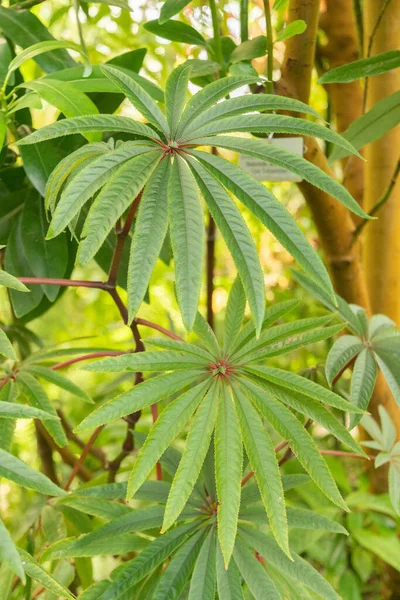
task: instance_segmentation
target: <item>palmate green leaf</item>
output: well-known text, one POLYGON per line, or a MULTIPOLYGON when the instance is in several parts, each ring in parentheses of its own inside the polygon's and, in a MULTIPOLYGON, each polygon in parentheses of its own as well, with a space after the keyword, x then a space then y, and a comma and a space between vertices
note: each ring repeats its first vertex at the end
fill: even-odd
POLYGON ((21 292, 29 292, 30 290, 21 282, 17 278, 3 270, 0 270, 0 286, 4 286, 21 292))
POLYGON ((216 568, 217 582, 218 598, 225 600, 244 600, 241 584, 240 574, 233 560, 231 561, 228 568, 224 562, 224 558, 220 548, 218 545, 217 550, 216 568))
POLYGON ((222 385, 221 396, 219 403, 218 416, 215 432, 215 466, 216 484, 218 499, 218 536, 226 568, 228 567, 233 550, 236 536, 241 490, 241 484, 243 461, 243 451, 240 427, 231 392, 227 385, 222 385))
MULTIPOLYGON (((62 112, 67 118, 98 114, 98 109, 91 99, 76 86, 66 82, 46 78, 24 83, 19 86, 32 90, 38 94, 41 98, 62 112)), ((91 132, 84 134, 89 142, 101 141, 101 133, 97 132, 91 132)))
POLYGON ((204 217, 198 188, 194 178, 186 163, 180 156, 176 154, 170 173, 168 188, 168 204, 171 240, 175 264, 175 274, 176 292, 184 323, 188 330, 192 329, 196 316, 200 293, 204 250, 204 217))
POLYGON ((123 594, 131 590, 133 586, 159 565, 177 549, 195 530, 198 526, 197 522, 175 528, 164 535, 156 539, 142 552, 134 559, 123 565, 118 575, 107 589, 97 600, 119 600, 123 594))
POLYGON ((270 383, 259 381, 258 385, 266 389, 282 402, 291 408, 318 423, 331 433, 344 444, 352 450, 366 457, 366 455, 348 431, 337 418, 316 400, 298 392, 292 391, 270 383))
MULTIPOLYGON (((72 494, 62 499, 58 503, 72 508, 88 515, 96 516, 102 519, 110 520, 131 512, 132 508, 119 502, 114 502, 101 498, 90 496, 72 494)), ((125 493, 126 495, 126 485, 125 487, 125 493)), ((125 495, 121 496, 124 498, 125 495)))
POLYGON ((249 366, 244 369, 251 374, 276 384, 277 385, 302 394, 323 403, 328 405, 350 413, 363 414, 362 410, 348 402, 338 395, 306 378, 290 372, 270 367, 260 366, 249 366))
POLYGON ((237 267, 250 307, 258 333, 260 332, 265 310, 264 279, 259 257, 249 230, 241 214, 224 189, 209 173, 206 169, 196 161, 189 159, 189 163, 212 215, 223 236, 237 267))
POLYGON ((18 418, 31 419, 39 419, 44 421, 49 420, 58 420, 58 416, 51 415, 45 411, 28 406, 20 404, 13 403, 0 401, 0 418, 9 418, 13 419, 18 418))
POLYGON ((48 240, 60 234, 73 219, 82 207, 115 173, 124 163, 142 154, 148 154, 152 156, 151 151, 155 149, 146 142, 135 141, 123 143, 114 151, 101 155, 92 161, 79 172, 64 189, 54 212, 47 236, 48 240))
MULTIPOLYGON (((261 502, 261 498, 258 484, 254 483, 246 483, 242 490, 241 503, 241 513, 246 506, 253 504, 257 502, 261 502)), ((283 489, 285 492, 309 482, 310 480, 309 476, 304 474, 281 475, 283 489)))
POLYGON ((34 490, 46 495, 55 496, 62 496, 66 493, 43 474, 33 469, 28 465, 20 460, 16 457, 0 448, 0 476, 14 482, 22 487, 34 490))
POLYGON ((219 157, 212 154, 198 151, 191 151, 212 174, 231 192, 265 225, 311 277, 324 286, 328 294, 334 295, 331 281, 323 263, 293 218, 286 209, 265 186, 259 183, 238 167, 219 157))
POLYGON ((12 360, 16 361, 17 357, 13 347, 7 336, 5 332, 0 327, 0 355, 4 356, 9 359, 12 360))
POLYGON ((199 378, 199 371, 193 370, 187 370, 179 373, 172 373, 151 378, 141 383, 130 390, 110 400, 95 410, 82 421, 75 430, 77 432, 99 426, 127 415, 144 408, 151 404, 159 401, 168 396, 181 390, 192 383, 199 378))
POLYGON ((81 266, 85 266, 95 255, 99 250, 118 219, 132 203, 140 192, 157 165, 161 157, 159 151, 152 151, 135 157, 125 163, 113 173, 94 201, 90 209, 81 234, 82 240, 79 246, 77 257, 77 263, 81 266))
POLYGON ((93 403, 89 395, 82 389, 73 382, 64 376, 54 370, 36 365, 30 365, 21 369, 21 371, 26 371, 34 376, 41 378, 55 385, 60 388, 65 390, 87 402, 93 403))
POLYGON ((200 471, 209 447, 211 438, 215 425, 218 411, 219 397, 218 388, 216 384, 212 384, 210 388, 199 405, 186 440, 186 446, 181 460, 173 481, 166 506, 162 532, 167 531, 174 522, 184 507, 188 499, 199 476, 200 471))
POLYGON ((218 135, 220 136, 211 136, 197 139, 192 141, 198 145, 210 145, 228 149, 258 158, 289 170, 298 175, 313 185, 329 194, 341 202, 355 214, 366 219, 370 217, 361 209, 357 202, 344 187, 320 169, 305 159, 283 149, 266 143, 260 140, 243 138, 238 139, 233 137, 218 135))
POLYGON ((65 586, 58 581, 35 560, 29 553, 24 550, 19 548, 18 551, 20 555, 25 572, 31 578, 38 582, 47 590, 60 598, 64 598, 68 600, 75 600, 75 598, 65 586))
POLYGON ((328 383, 331 385, 336 376, 361 352, 364 346, 363 342, 358 337, 350 335, 343 335, 336 341, 329 352, 326 361, 325 370, 328 383))
POLYGON ((63 185, 69 176, 74 172, 77 167, 82 167, 85 162, 93 159, 97 156, 110 152, 110 147, 105 143, 101 142, 86 145, 80 148, 60 161, 49 177, 46 184, 45 191, 45 205, 47 210, 54 211, 57 199, 63 185))
POLYGON ((231 76, 222 78, 208 85, 194 95, 192 97, 187 104, 180 121, 177 132, 177 137, 181 137, 194 118, 198 117, 207 109, 211 106, 227 96, 231 92, 246 85, 258 82, 258 77, 250 76, 231 76))
POLYGON ((25 575, 22 563, 19 555, 15 545, 8 531, 0 517, 0 560, 8 565, 12 570, 22 581, 25 585, 25 575))
POLYGON ((109 79, 114 82, 127 97, 134 106, 153 126, 162 130, 164 134, 169 135, 169 126, 163 113, 148 93, 133 79, 125 72, 117 68, 107 65, 103 65, 102 70, 109 79))
MULTIPOLYGON (((57 417, 57 412, 51 403, 46 393, 37 380, 29 373, 20 371, 17 375, 17 380, 20 385, 21 391, 26 397, 29 403, 34 407, 42 410, 53 416, 57 417)), ((43 422, 46 429, 58 446, 63 447, 69 443, 63 428, 60 422, 58 419, 43 422)))
POLYGON ((292 528, 297 528, 313 530, 319 530, 348 535, 349 533, 341 524, 321 514, 308 510, 295 507, 287 507, 287 511, 289 526, 292 528))
POLYGON ((258 339, 252 338, 248 343, 243 345, 234 355, 234 361, 240 361, 244 360, 246 363, 263 355, 270 345, 287 341, 291 336, 293 340, 298 334, 322 327, 332 320, 332 315, 318 318, 303 319, 264 329, 258 339))
POLYGON ((357 543, 370 552, 376 555, 386 563, 392 566, 398 571, 400 571, 400 542, 395 533, 385 535, 364 529, 352 528, 351 533, 357 543))
POLYGON ((387 52, 381 53, 374 56, 351 62, 336 68, 332 69, 326 73, 319 79, 319 83, 347 83, 364 77, 368 77, 378 75, 396 68, 400 66, 400 50, 392 50, 387 52))
POLYGON ((266 571, 248 547, 239 539, 235 546, 233 557, 237 566, 250 591, 256 600, 281 600, 281 596, 266 571))
POLYGON ((240 424, 241 432, 247 455, 256 478, 260 491, 262 500, 270 520, 271 529, 281 549, 290 557, 288 530, 283 490, 278 463, 272 442, 258 414, 236 383, 233 389, 233 394, 240 424))
POLYGON ((322 126, 318 124, 293 117, 283 115, 267 114, 255 115, 251 114, 231 117, 224 117, 204 125, 196 131, 192 133, 191 132, 187 138, 185 132, 183 135, 183 141, 189 142, 199 137, 212 136, 222 133, 236 132, 279 133, 287 133, 299 135, 311 135, 334 144, 348 153, 358 155, 357 150, 344 138, 330 129, 322 126))
POLYGON ((188 600, 214 600, 215 594, 216 570, 216 560, 217 542, 215 525, 210 529, 198 555, 192 574, 188 600))
POLYGON ((274 398, 265 388, 261 388, 245 380, 241 380, 248 396, 258 410, 267 420, 278 433, 286 440, 290 440, 290 446, 301 464, 324 494, 333 502, 343 509, 348 511, 348 509, 325 462, 319 452, 312 438, 295 416, 283 405, 274 398))
POLYGON ((167 118, 171 135, 171 137, 174 137, 185 103, 187 88, 192 65, 191 65, 189 61, 184 63, 172 71, 171 75, 167 79, 165 91, 167 118))
POLYGON ((45 549, 41 556, 41 561, 45 562, 56 559, 114 555, 140 551, 147 546, 149 542, 145 538, 128 534, 114 535, 107 539, 103 539, 102 541, 94 540, 92 544, 89 543, 82 547, 76 547, 76 542, 75 538, 69 538, 58 541, 45 549))
POLYGON ((380 348, 379 351, 375 349, 374 353, 378 366, 387 382, 390 389, 398 405, 400 406, 400 371, 398 357, 380 348))
POLYGON ((368 330, 369 338, 373 338, 380 333, 381 333, 387 329, 392 329, 396 326, 395 322, 385 315, 380 314, 375 314, 370 318, 368 330))
POLYGON ((117 115, 88 115, 62 120, 44 127, 36 131, 19 141, 18 145, 34 144, 46 140, 79 133, 83 134, 93 132, 123 132, 141 136, 152 139, 159 139, 158 133, 146 125, 129 118, 117 115))
POLYGON ((176 351, 181 352, 185 354, 193 355, 209 363, 210 360, 215 360, 215 355, 203 348, 194 344, 183 341, 166 338, 151 337, 146 339, 146 345, 154 346, 168 350, 176 351))
MULTIPOLYGON (((350 142, 355 148, 360 149, 366 145, 379 139, 400 123, 400 90, 391 95, 384 98, 375 104, 369 111, 353 122, 347 130, 342 134, 344 138, 350 142)), ((329 156, 329 163, 343 158, 349 155, 349 152, 342 148, 335 148, 329 156)))
POLYGON ((154 267, 159 256, 167 232, 168 224, 167 188, 170 170, 170 160, 166 157, 157 165, 147 183, 140 202, 131 245, 130 258, 128 270, 128 301, 129 323, 134 318, 144 299, 154 267))
POLYGON ((204 530, 200 530, 192 535, 178 550, 168 565, 161 577, 151 600, 166 600, 177 597, 181 594, 190 575, 205 537, 204 530))
POLYGON ((240 330, 244 316, 246 304, 246 298, 242 283, 239 277, 236 277, 229 294, 226 310, 224 324, 224 340, 223 347, 225 352, 233 347, 240 330))
MULTIPOLYGON (((373 392, 378 372, 378 366, 373 353, 365 347, 358 356, 355 362, 351 380, 350 397, 352 403, 366 411, 373 392)), ((350 421, 350 429, 359 423, 361 416, 359 415, 352 415, 350 421)))
POLYGON ((145 352, 124 354, 120 356, 112 357, 100 360, 81 367, 85 370, 106 372, 139 371, 159 371, 197 369, 207 368, 207 364, 204 359, 193 355, 186 355, 177 351, 157 351, 155 352, 147 351, 145 352))
POLYGON ((316 570, 297 554, 293 552, 293 561, 290 560, 280 549, 276 543, 272 538, 250 526, 240 525, 239 536, 243 540, 262 555, 266 562, 270 564, 281 572, 284 577, 289 577, 297 583, 305 586, 327 600, 338 600, 338 596, 329 583, 316 570))
MULTIPOLYGON (((270 305, 265 311, 265 315, 262 326, 262 332, 268 327, 286 314, 294 309, 300 303, 296 300, 290 300, 270 305)), ((249 320, 239 333, 233 350, 230 353, 229 357, 241 349, 244 345, 249 343, 254 336, 255 332, 254 323, 249 320)))
MULTIPOLYGON (((209 381, 205 381, 193 387, 184 393, 166 407, 153 426, 142 447, 138 455, 128 481, 127 499, 132 498, 138 489, 143 483, 151 471, 162 454, 179 433, 193 414, 200 403, 209 385, 209 381)), ((152 398, 152 402, 156 401, 152 398)))
POLYGON ((198 336, 200 340, 213 356, 218 355, 220 351, 219 345, 215 335, 213 331, 207 322, 201 314, 198 311, 196 317, 193 328, 194 333, 198 336))

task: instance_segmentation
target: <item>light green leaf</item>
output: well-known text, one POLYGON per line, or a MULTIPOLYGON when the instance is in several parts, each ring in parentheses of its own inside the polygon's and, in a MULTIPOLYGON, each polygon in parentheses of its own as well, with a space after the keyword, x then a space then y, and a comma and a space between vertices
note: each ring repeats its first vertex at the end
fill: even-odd
POLYGON ((393 450, 391 457, 391 463, 389 467, 389 474, 388 478, 389 488, 389 493, 390 499, 395 510, 398 516, 400 516, 400 447, 399 442, 393 450))
POLYGON ((189 594, 188 600, 214 600, 215 594, 216 570, 216 535, 215 527, 212 527, 209 532, 203 544, 196 561, 191 579, 189 594))
POLYGON ((231 561, 228 569, 224 563, 224 558, 220 548, 218 545, 217 552, 216 569, 218 597, 225 600, 243 600, 243 593, 241 583, 240 574, 233 560, 231 561))
POLYGON ((188 159, 210 211, 221 232, 234 260, 244 287, 255 323, 257 333, 260 332, 264 316, 265 305, 264 286, 264 278, 258 254, 249 230, 240 212, 225 190, 209 173, 203 166, 193 159, 188 159))
POLYGON ((84 267, 95 255, 99 250, 117 221, 138 196, 157 165, 161 157, 159 152, 147 152, 124 163, 113 173, 90 207, 88 215, 85 221, 81 236, 83 238, 79 246, 77 257, 77 264, 84 267))
POLYGON ((15 545, 10 535, 3 522, 0 517, 0 560, 10 566, 12 570, 22 581, 25 585, 25 576, 23 566, 19 555, 15 545))
MULTIPOLYGON (((32 93, 27 93, 16 101, 11 108, 10 104, 6 114, 9 116, 20 110, 26 108, 30 108, 28 109, 34 108, 39 110, 42 109, 42 103, 40 98, 38 94, 31 92, 32 93)), ((1 142, 0 145, 1 148, 1 142)))
POLYGON ((288 39, 292 37, 303 33, 307 28, 307 24, 302 20, 295 20, 286 25, 281 31, 277 33, 276 37, 275 42, 280 42, 288 39))
POLYGON ((3 270, 0 270, 0 286, 4 286, 21 292, 31 292, 23 283, 21 283, 18 279, 12 275, 3 270))
POLYGON ((210 388, 199 405, 190 428, 186 441, 186 446, 173 481, 166 506, 162 532, 167 530, 173 524, 185 505, 190 495, 197 480, 208 450, 211 438, 215 425, 217 417, 219 395, 215 383, 210 388))
POLYGON ((208 367, 204 360, 193 355, 189 356, 177 351, 157 351, 155 352, 147 351, 145 352, 124 354, 119 356, 103 359, 81 367, 85 370, 106 372, 141 371, 159 371, 197 369, 208 367))
POLYGON ((187 89, 191 68, 190 60, 182 64, 172 71, 171 75, 167 79, 165 91, 165 97, 167 118, 172 138, 174 138, 177 127, 185 104, 187 89))
POLYGON ((223 345, 225 352, 231 349, 235 342, 240 330, 244 316, 246 304, 246 297, 244 292, 242 283, 239 277, 236 277, 229 294, 226 310, 224 324, 224 343, 223 345))
POLYGON ((400 571, 400 542, 395 533, 388 535, 376 534, 365 529, 352 529, 351 534, 354 538, 362 547, 375 554, 385 562, 390 565, 398 571, 400 571))
MULTIPOLYGON (((329 194, 341 202, 354 213, 363 218, 369 218, 367 214, 362 210, 357 202, 343 186, 310 162, 303 158, 276 146, 273 146, 260 140, 243 138, 238 139, 231 136, 209 136, 211 137, 197 138, 194 142, 198 145, 211 145, 228 149, 252 156, 271 163, 286 169, 298 175, 313 185, 329 194)), ((307 120, 307 127, 310 122, 307 120)))
POLYGON ((145 538, 129 534, 113 535, 100 541, 94 539, 91 543, 87 543, 79 546, 79 542, 86 541, 90 534, 79 539, 77 542, 75 538, 67 538, 59 541, 46 548, 40 557, 42 562, 56 559, 69 558, 114 555, 140 551, 147 546, 148 542, 145 538))
POLYGON ((383 342, 374 342, 374 355, 378 365, 398 405, 400 406, 400 378, 399 355, 399 351, 396 352, 396 350, 383 342))
POLYGON ((154 20, 144 23, 143 28, 157 36, 172 41, 189 44, 196 45, 206 46, 206 41, 203 37, 197 30, 183 22, 175 20, 170 20, 166 21, 161 25, 158 20, 154 20))
MULTIPOLYGON (((54 407, 51 403, 46 393, 38 381, 31 375, 29 373, 20 371, 17 375, 17 380, 20 385, 22 393, 25 395, 29 403, 36 408, 40 409, 56 417, 57 413, 54 407)), ((63 447, 67 445, 68 441, 63 428, 58 418, 55 420, 45 421, 44 425, 46 429, 58 446, 63 447)))
POLYGON ((0 401, 0 418, 21 418, 47 420, 57 420, 59 417, 50 414, 42 410, 30 407, 25 405, 14 403, 0 401))
POLYGON ((68 600, 75 600, 75 598, 64 585, 59 582, 38 563, 29 553, 22 549, 18 549, 25 572, 28 576, 37 581, 47 590, 55 594, 59 598, 65 598, 68 600))
POLYGON ((287 507, 287 513, 289 525, 292 528, 299 528, 303 529, 327 531, 333 533, 337 533, 347 535, 349 535, 348 531, 339 523, 321 514, 308 510, 295 507, 287 507))
POLYGON ((256 478, 260 491, 262 500, 269 518, 272 532, 284 553, 290 557, 287 520, 286 515, 284 493, 278 463, 272 442, 260 419, 259 415, 237 385, 232 388, 240 424, 241 432, 247 455, 256 478))
POLYGON ((400 50, 392 50, 390 51, 378 54, 372 57, 365 58, 340 66, 329 71, 320 78, 319 83, 347 83, 364 77, 368 77, 382 74, 395 68, 400 67, 400 50))
POLYGON ((5 141, 6 141, 7 131, 7 125, 5 113, 2 111, 0 111, 0 150, 2 149, 5 141))
POLYGON ((324 600, 339 600, 339 597, 329 583, 324 579, 321 574, 297 554, 293 552, 293 561, 290 560, 279 548, 275 541, 270 537, 260 531, 248 526, 240 526, 240 538, 242 538, 263 556, 265 560, 282 573, 283 577, 288 577, 298 583, 300 583, 324 598, 324 600))
POLYGON ((51 369, 37 365, 30 365, 22 368, 35 376, 43 379, 55 385, 60 388, 65 390, 87 402, 93 403, 89 395, 82 389, 66 377, 51 369))
POLYGON ((266 36, 261 35, 249 40, 244 41, 235 48, 230 56, 230 63, 233 64, 246 60, 251 60, 254 58, 265 56, 267 52, 266 43, 266 36))
MULTIPOLYGON (((400 123, 400 90, 384 98, 375 104, 369 111, 353 122, 350 126, 342 135, 347 140, 358 150, 371 143, 381 138, 388 132, 400 123)), ((351 154, 343 148, 335 148, 329 156, 329 163, 343 158, 351 154)))
POLYGON ((348 367, 350 362, 361 352, 364 346, 363 342, 358 337, 350 335, 343 335, 335 342, 330 350, 326 360, 325 371, 328 383, 332 386, 333 381, 342 371, 344 369, 348 367))
POLYGON ((175 267, 176 292, 184 323, 188 330, 192 329, 196 316, 200 293, 204 250, 204 217, 198 188, 191 172, 183 159, 176 155, 171 170, 168 187, 168 201, 171 241, 174 255, 175 267))
MULTIPOLYGON (((6 418, 0 418, 0 448, 9 452, 13 436, 16 424, 17 421, 6 418)), ((19 395, 19 389, 17 384, 12 380, 8 380, 0 389, 0 401, 7 403, 11 403, 15 402, 19 395)))
POLYGON ((275 399, 263 386, 263 389, 245 380, 241 382, 246 389, 246 393, 259 411, 279 434, 286 440, 290 440, 290 446, 301 464, 321 490, 327 497, 344 510, 348 509, 326 464, 319 452, 312 438, 295 416, 282 404, 275 399))
POLYGON ((194 333, 198 336, 200 340, 212 355, 216 357, 219 354, 220 350, 216 337, 213 331, 202 315, 198 311, 196 317, 193 327, 194 333))
MULTIPOLYGON (((364 348, 360 353, 355 362, 351 382, 350 394, 351 402, 366 411, 373 392, 378 372, 378 367, 373 353, 368 348, 364 348)), ((360 415, 352 415, 350 421, 350 429, 351 429, 360 422, 360 415)))
POLYGON ((202 112, 189 123, 185 129, 185 135, 191 134, 203 125, 219 119, 225 117, 248 113, 256 111, 260 112, 278 110, 292 111, 311 115, 320 119, 322 119, 319 113, 303 102, 287 97, 270 94, 251 94, 232 98, 219 102, 202 112))
POLYGON ((192 535, 187 541, 183 543, 173 557, 164 573, 162 574, 156 589, 152 596, 152 600, 168 600, 171 598, 178 597, 182 592, 191 573, 204 539, 204 531, 200 530, 192 535))
POLYGON ((168 124, 164 115, 149 94, 132 78, 128 75, 126 71, 123 71, 118 68, 103 64, 102 69, 106 76, 117 85, 135 107, 154 127, 159 128, 168 136, 170 132, 168 124))
POLYGON ((127 497, 129 500, 133 496, 149 474, 162 454, 183 428, 194 412, 200 403, 209 385, 209 381, 205 381, 193 387, 179 397, 168 405, 161 414, 152 428, 136 459, 133 469, 130 474, 128 485, 127 497))
POLYGON ((45 189, 45 205, 47 210, 54 211, 57 199, 63 185, 71 174, 75 174, 78 167, 83 167, 84 163, 92 160, 97 156, 110 152, 110 147, 106 144, 102 142, 100 143, 89 144, 80 148, 60 161, 48 178, 45 189))
POLYGON ((287 389, 304 394, 304 395, 326 404, 347 412, 362 414, 364 411, 354 406, 336 394, 316 383, 297 374, 282 370, 270 367, 258 366, 246 367, 246 371, 270 382, 287 389))
POLYGON ((46 495, 55 496, 61 496, 66 493, 56 485, 53 482, 40 472, 36 471, 16 457, 0 448, 0 476, 14 482, 22 487, 34 490, 46 495))
POLYGON ((328 128, 313 122, 284 115, 269 114, 251 115, 224 117, 204 125, 188 137, 184 133, 184 141, 197 143, 194 138, 232 132, 245 132, 286 133, 300 135, 312 135, 336 145, 345 150, 347 154, 358 154, 350 142, 346 139, 328 128))
POLYGON ((14 349, 5 332, 0 327, 0 355, 2 355, 11 360, 12 360, 16 361, 17 359, 14 349))
MULTIPOLYGON (((70 494, 70 495, 61 499, 58 503, 72 508, 88 515, 96 516, 102 519, 111 520, 128 513, 131 513, 133 509, 126 505, 119 502, 113 502, 100 497, 87 496, 83 494, 70 494)), ((126 492, 126 485, 124 488, 125 494, 122 494, 122 498, 125 498, 126 492)), ((86 490, 82 487, 80 491, 84 492, 86 490)))
POLYGON ((158 258, 167 232, 168 222, 167 189, 170 170, 170 160, 165 158, 157 165, 145 187, 144 193, 140 201, 131 246, 130 258, 128 270, 128 301, 129 323, 134 318, 144 299, 154 267, 158 258))
POLYGON ((220 100, 224 98, 231 92, 246 85, 249 85, 258 81, 258 77, 252 76, 232 76, 225 77, 211 83, 194 95, 188 102, 181 118, 177 132, 177 136, 180 138, 185 135, 186 129, 190 124, 194 118, 198 117, 202 113, 208 108, 212 106, 220 100))
POLYGON ((190 523, 176 528, 157 538, 150 544, 133 560, 125 563, 117 576, 106 591, 102 595, 98 600, 120 600, 123 594, 130 591, 135 584, 143 579, 146 575, 152 571, 177 549, 191 534, 199 524, 190 523))
POLYGON ((264 568, 247 546, 238 540, 235 547, 233 556, 236 564, 249 589, 256 600, 281 600, 281 596, 264 568))
POLYGON ((110 400, 98 408, 85 418, 75 430, 77 432, 92 428, 107 423, 142 409, 151 404, 159 401, 193 383, 199 376, 199 371, 187 370, 180 373, 172 373, 151 378, 137 385, 130 390, 110 400))
POLYGON ((146 125, 129 118, 117 115, 89 115, 65 119, 46 126, 22 139, 18 141, 18 145, 34 144, 46 140, 79 133, 83 134, 93 132, 124 132, 152 139, 159 139, 158 134, 152 129, 146 125))
POLYGON ((391 329, 396 326, 395 322, 385 315, 379 314, 375 314, 370 318, 368 331, 369 333, 369 337, 372 338, 380 333, 381 333, 387 329, 391 329))
POLYGON ((101 155, 92 161, 79 172, 64 189, 54 212, 47 236, 47 239, 58 236, 73 219, 82 207, 115 173, 120 168, 122 164, 142 154, 152 155, 151 150, 154 150, 147 142, 125 142, 112 152, 101 155))
POLYGON ((233 550, 237 531, 237 523, 240 504, 243 457, 242 441, 239 422, 230 391, 226 385, 222 385, 215 435, 215 470, 218 501, 218 535, 226 569, 228 567, 233 550))
POLYGON ((179 13, 187 4, 189 4, 190 0, 165 0, 160 12, 159 23, 163 24, 172 17, 179 13))

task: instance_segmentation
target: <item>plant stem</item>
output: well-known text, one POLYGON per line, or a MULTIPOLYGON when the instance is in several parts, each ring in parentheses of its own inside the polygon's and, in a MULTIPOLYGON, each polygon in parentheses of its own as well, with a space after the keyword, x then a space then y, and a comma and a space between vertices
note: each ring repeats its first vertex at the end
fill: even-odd
MULTIPOLYGON (((375 204, 368 214, 371 216, 375 216, 380 209, 390 198, 392 192, 395 186, 398 176, 400 172, 400 157, 397 163, 392 177, 385 191, 378 202, 375 204)), ((363 219, 354 231, 352 243, 356 241, 366 225, 371 221, 363 219)))
POLYGON ((272 94, 274 93, 273 74, 273 37, 271 15, 271 10, 269 0, 263 0, 265 19, 266 24, 267 50, 267 80, 266 88, 268 93, 272 94))
POLYGON ((353 9, 355 17, 355 20, 358 38, 360 58, 363 56, 364 40, 364 36, 363 17, 361 0, 353 0, 353 9))
POLYGON ((157 324, 147 320, 140 318, 136 318, 135 321, 136 324, 146 326, 162 333, 171 339, 184 342, 185 340, 178 335, 171 331, 157 324))
POLYGON ((22 277, 18 277, 18 280, 22 283, 29 285, 42 285, 42 284, 59 286, 64 287, 78 287, 95 288, 105 290, 109 290, 110 286, 107 282, 92 281, 49 278, 22 277))
POLYGON ((215 52, 218 63, 221 65, 221 75, 225 74, 224 63, 224 58, 223 56, 219 21, 217 8, 216 5, 216 0, 209 0, 212 22, 214 38, 215 48, 215 52))
POLYGON ((105 425, 99 425, 93 433, 84 448, 79 458, 75 463, 68 479, 64 487, 64 490, 68 491, 72 482, 79 471, 81 466, 82 466, 83 462, 87 455, 90 451, 95 441, 101 432, 105 425))
POLYGON ((241 0, 240 3, 240 35, 241 41, 242 43, 248 40, 248 0, 241 0))
POLYGON ((94 358, 113 356, 119 356, 126 353, 121 351, 99 351, 73 358, 63 362, 61 362, 51 367, 52 370, 58 370, 65 367, 69 366, 73 364, 94 358))

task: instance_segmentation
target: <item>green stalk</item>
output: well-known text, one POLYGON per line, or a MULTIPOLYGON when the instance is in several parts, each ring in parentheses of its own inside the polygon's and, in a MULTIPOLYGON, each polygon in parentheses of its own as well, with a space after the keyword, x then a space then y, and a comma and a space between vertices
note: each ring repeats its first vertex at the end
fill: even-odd
POLYGON ((248 0, 241 0, 240 3, 240 31, 241 41, 242 43, 248 40, 248 0))
POLYGON ((266 86, 267 92, 272 94, 274 93, 273 78, 273 37, 271 15, 271 10, 269 0, 263 0, 264 9, 266 25, 267 47, 267 78, 268 80, 266 86))
POLYGON ((215 0, 209 0, 210 7, 212 19, 212 23, 214 36, 215 48, 216 57, 218 62, 221 66, 221 75, 223 76, 225 73, 225 69, 223 68, 224 62, 221 39, 220 28, 217 8, 215 0))

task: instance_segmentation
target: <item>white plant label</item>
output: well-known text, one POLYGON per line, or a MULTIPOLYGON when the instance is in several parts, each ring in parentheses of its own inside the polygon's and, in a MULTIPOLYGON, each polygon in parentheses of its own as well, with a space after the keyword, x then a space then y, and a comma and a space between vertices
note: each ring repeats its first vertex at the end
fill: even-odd
MULTIPOLYGON (((267 182, 298 182, 303 181, 301 177, 291 172, 284 168, 251 156, 239 154, 239 166, 258 181, 267 182)), ((296 155, 303 156, 304 146, 304 141, 302 137, 286 137, 284 138, 268 138, 261 140, 266 143, 273 145, 291 152, 296 155)))

